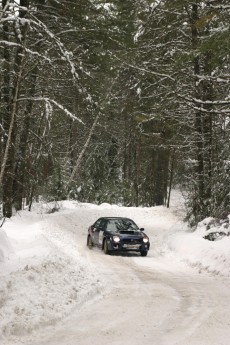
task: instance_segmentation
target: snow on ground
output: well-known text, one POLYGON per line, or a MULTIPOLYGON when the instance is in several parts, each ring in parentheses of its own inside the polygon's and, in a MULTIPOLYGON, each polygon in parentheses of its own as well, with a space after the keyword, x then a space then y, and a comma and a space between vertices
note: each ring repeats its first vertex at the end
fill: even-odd
MULTIPOLYGON (((102 204, 103 205, 84 204, 72 201, 61 202, 59 211, 54 213, 49 212, 53 206, 47 205, 35 205, 32 212, 23 211, 5 222, 4 227, 0 230, 0 344, 16 344, 23 336, 35 333, 42 328, 52 326, 56 324, 82 305, 87 300, 99 296, 110 287, 107 279, 101 277, 99 269, 87 260, 86 237, 88 226, 101 216, 126 216, 132 218, 140 227, 144 227, 151 240, 151 248, 147 257, 142 259, 142 264, 152 267, 163 262, 173 269, 183 264, 189 271, 192 267, 197 271, 221 276, 230 277, 230 236, 225 236, 219 241, 209 241, 202 238, 206 234, 219 229, 210 219, 201 222, 195 232, 189 231, 181 219, 181 205, 172 203, 172 208, 156 207, 148 208, 120 207, 116 205, 102 204)), ((228 233, 228 223, 221 229, 228 233)))

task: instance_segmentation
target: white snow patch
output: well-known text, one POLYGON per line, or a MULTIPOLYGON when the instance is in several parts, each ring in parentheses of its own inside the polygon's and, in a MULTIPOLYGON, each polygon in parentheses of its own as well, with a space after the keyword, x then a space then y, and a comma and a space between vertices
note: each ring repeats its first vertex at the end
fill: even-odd
POLYGON ((0 229, 0 262, 4 262, 10 255, 13 251, 13 249, 5 231, 2 229, 0 229))

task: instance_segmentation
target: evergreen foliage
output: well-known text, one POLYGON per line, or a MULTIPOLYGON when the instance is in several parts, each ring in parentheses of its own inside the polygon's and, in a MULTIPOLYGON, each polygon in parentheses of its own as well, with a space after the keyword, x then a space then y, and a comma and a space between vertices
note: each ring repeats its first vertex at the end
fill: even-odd
POLYGON ((230 146, 229 136, 230 28, 230 7, 227 0, 216 1, 186 0, 139 1, 127 0, 83 0, 77 1, 29 0, 11 1, 2 0, 0 4, 0 100, 0 130, 1 134, 0 147, 0 188, 3 216, 11 217, 13 207, 19 210, 27 203, 30 208, 34 199, 41 197, 51 200, 74 198, 83 201, 100 203, 105 202, 139 206, 170 205, 170 191, 173 184, 181 187, 186 194, 187 206, 187 218, 193 225, 206 216, 225 217, 229 212, 229 158, 230 146))

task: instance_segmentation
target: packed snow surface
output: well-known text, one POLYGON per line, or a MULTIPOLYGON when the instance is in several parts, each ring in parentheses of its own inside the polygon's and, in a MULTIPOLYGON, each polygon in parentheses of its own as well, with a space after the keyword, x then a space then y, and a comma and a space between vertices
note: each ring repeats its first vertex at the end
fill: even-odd
POLYGON ((178 203, 168 209, 164 207, 140 208, 104 204, 98 205, 80 203, 76 201, 65 201, 54 205, 36 204, 31 212, 24 210, 5 222, 0 232, 0 345, 34 344, 43 345, 106 344, 138 344, 142 343, 160 345, 228 345, 230 333, 230 310, 229 305, 230 289, 230 236, 228 236, 228 225, 224 225, 222 230, 227 235, 217 241, 209 241, 203 238, 208 233, 217 231, 217 227, 211 219, 207 219, 200 223, 196 231, 190 231, 182 221, 183 211, 178 203), (107 256, 99 249, 89 250, 86 246, 87 228, 101 216, 124 216, 133 219, 150 237, 151 247, 147 257, 142 257, 135 253, 107 256), (52 212, 54 206, 58 206, 58 212, 52 212))

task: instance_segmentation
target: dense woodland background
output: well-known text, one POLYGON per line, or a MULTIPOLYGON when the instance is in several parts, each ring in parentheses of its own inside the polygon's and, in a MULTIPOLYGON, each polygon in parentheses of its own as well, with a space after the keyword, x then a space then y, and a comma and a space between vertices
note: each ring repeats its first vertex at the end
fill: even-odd
POLYGON ((0 5, 0 156, 1 163, 0 180, 0 197, 3 217, 11 217, 13 209, 19 210, 41 197, 46 200, 76 199, 83 201, 100 203, 105 202, 147 206, 162 205, 169 206, 172 185, 182 189, 187 201, 187 218, 192 225, 206 216, 225 217, 230 213, 230 51, 230 0, 207 1, 193 0, 116 0, 108 2, 101 0, 39 0, 1 0, 0 5))

